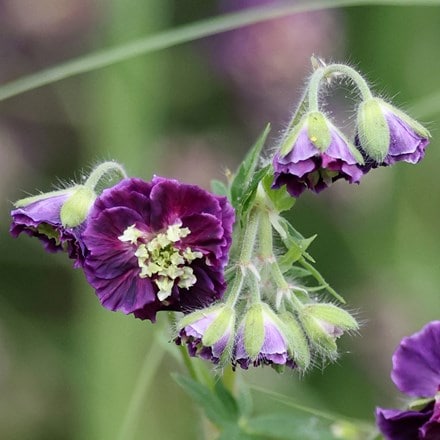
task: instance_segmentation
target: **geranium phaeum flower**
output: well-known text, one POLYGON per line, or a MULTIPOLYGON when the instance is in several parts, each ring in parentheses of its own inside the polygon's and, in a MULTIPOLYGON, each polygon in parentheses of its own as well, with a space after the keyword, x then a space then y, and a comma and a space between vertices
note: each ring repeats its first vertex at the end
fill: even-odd
POLYGON ((421 331, 403 339, 393 356, 393 366, 391 378, 400 391, 412 397, 425 398, 421 401, 414 403, 408 410, 388 409, 376 408, 376 419, 379 428, 387 440, 435 440, 440 438, 440 400, 437 395, 440 388, 440 321, 434 321, 425 326, 421 331))
POLYGON ((371 155, 372 159, 366 161, 366 166, 365 171, 372 167, 392 165, 397 162, 402 161, 414 164, 418 163, 424 157, 426 148, 429 143, 430 133, 426 128, 403 112, 393 106, 378 98, 373 98, 361 104, 358 115, 358 133, 355 139, 356 144, 362 148, 367 155, 371 155), (383 160, 374 157, 379 150, 383 160))
POLYGON ((175 341, 178 345, 185 343, 191 356, 197 356, 210 361, 216 364, 229 355, 229 351, 231 347, 234 336, 235 316, 233 309, 224 305, 216 306, 206 309, 197 311, 185 316, 179 326, 179 333, 175 341))
POLYGON ((149 183, 139 179, 125 179, 113 187, 104 191, 95 203, 82 236, 89 253, 86 259, 84 268, 88 281, 94 288, 103 306, 111 310, 132 313, 138 318, 154 320, 157 311, 166 309, 186 311, 208 305, 222 296, 225 286, 223 271, 228 255, 234 218, 233 210, 226 198, 215 196, 196 186, 183 184, 175 180, 156 177, 149 183))
POLYGON ((338 129, 319 112, 315 112, 305 116, 291 136, 287 137, 286 142, 281 151, 277 152, 273 159, 274 175, 273 188, 279 188, 284 185, 291 196, 297 197, 308 188, 317 193, 328 187, 333 182, 341 178, 345 179, 350 183, 358 183, 364 174, 359 165, 362 161, 360 153, 349 143, 338 129), (320 118, 320 130, 324 129, 323 136, 317 135, 311 125, 316 115, 320 118), (326 138, 323 143, 322 137, 326 138))
POLYGON ((283 366, 285 365, 291 368, 297 367, 291 356, 286 335, 282 328, 282 324, 277 317, 266 304, 258 304, 248 311, 238 329, 236 342, 233 353, 233 365, 239 364, 243 369, 248 369, 249 365, 257 366, 262 365, 283 366))
POLYGON ((16 237, 23 232, 31 236, 36 237, 41 240, 46 250, 50 252, 67 251, 70 258, 75 259, 75 267, 80 267, 83 262, 86 250, 80 238, 80 233, 84 225, 73 228, 63 226, 60 215, 62 207, 66 202, 75 192, 75 188, 63 190, 57 191, 21 200, 15 204, 18 207, 11 212, 12 220, 10 231, 11 235, 16 237))

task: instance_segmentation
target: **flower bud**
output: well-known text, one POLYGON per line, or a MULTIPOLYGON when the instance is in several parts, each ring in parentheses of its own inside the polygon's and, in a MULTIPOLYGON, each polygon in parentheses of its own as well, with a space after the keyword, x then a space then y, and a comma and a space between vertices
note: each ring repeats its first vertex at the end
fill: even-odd
POLYGON ((43 242, 45 249, 50 252, 67 251, 70 258, 74 259, 76 267, 82 266, 86 251, 81 236, 82 225, 87 217, 88 211, 96 195, 90 193, 90 190, 82 186, 75 186, 67 189, 40 194, 40 195, 19 200, 15 204, 16 209, 11 212, 12 221, 10 232, 15 238, 23 232, 36 237, 43 242), (62 216, 66 217, 63 222, 62 216))
POLYGON ((344 331, 357 330, 359 326, 355 319, 347 312, 331 304, 309 304, 304 307, 301 317, 303 326, 305 331, 308 336, 311 343, 321 354, 334 360, 337 356, 337 350, 336 339, 342 335, 344 331))
POLYGON ((304 190, 308 188, 315 192, 319 192, 338 179, 343 178, 351 183, 358 183, 363 174, 360 165, 364 163, 362 156, 356 149, 334 125, 329 120, 322 112, 308 112, 295 127, 287 134, 279 151, 273 158, 274 176, 273 188, 279 188, 285 184, 288 192, 294 197, 298 197, 304 190))
POLYGON ((292 357, 288 342, 288 334, 283 323, 267 304, 262 303, 258 303, 251 306, 244 316, 239 326, 236 343, 234 350, 234 354, 233 365, 239 364, 242 368, 247 369, 251 363, 253 366, 265 365, 270 365, 278 369, 284 366, 292 368, 296 367, 296 363, 292 357))
POLYGON ((391 105, 378 98, 371 98, 361 103, 358 110, 357 121, 357 131, 356 142, 375 163, 371 166, 384 165, 391 165, 398 161, 403 161, 411 163, 417 163, 423 158, 427 144, 428 146, 430 134, 423 126, 403 112, 391 105))
POLYGON ((234 337, 235 317, 235 313, 234 309, 221 303, 221 305, 217 305, 188 314, 178 323, 178 327, 179 334, 175 340, 176 344, 186 343, 189 352, 191 356, 198 356, 214 363, 225 362, 230 353, 234 337))

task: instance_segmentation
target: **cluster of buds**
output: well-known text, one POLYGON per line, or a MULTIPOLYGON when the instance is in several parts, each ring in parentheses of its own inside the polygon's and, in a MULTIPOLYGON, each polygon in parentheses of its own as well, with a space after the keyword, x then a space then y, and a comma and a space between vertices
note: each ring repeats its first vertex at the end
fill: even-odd
POLYGON ((423 158, 430 135, 427 129, 400 110, 378 97, 374 96, 363 77, 356 71, 348 66, 340 64, 325 65, 321 63, 313 73, 303 99, 282 139, 281 144, 273 159, 274 177, 273 188, 279 188, 284 185, 293 197, 298 197, 306 188, 318 193, 338 179, 344 179, 351 183, 359 183, 362 176, 373 168, 391 165, 399 161, 417 163, 423 158), (319 101, 319 91, 324 79, 330 79, 335 76, 348 78, 358 87, 362 101, 358 104, 355 131, 351 140, 340 131, 320 108, 319 101))

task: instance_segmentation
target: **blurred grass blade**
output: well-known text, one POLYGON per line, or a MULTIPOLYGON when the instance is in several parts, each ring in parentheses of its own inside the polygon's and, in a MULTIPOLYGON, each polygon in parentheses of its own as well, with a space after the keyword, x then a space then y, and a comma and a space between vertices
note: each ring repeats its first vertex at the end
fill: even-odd
POLYGON ((419 6, 431 6, 440 5, 440 0, 301 0, 294 2, 285 2, 268 6, 247 9, 239 12, 223 15, 167 30, 112 48, 94 52, 89 54, 7 83, 0 87, 0 101, 4 100, 28 91, 80 74, 96 70, 148 53, 241 27, 291 14, 316 10, 352 6, 370 5, 419 6))

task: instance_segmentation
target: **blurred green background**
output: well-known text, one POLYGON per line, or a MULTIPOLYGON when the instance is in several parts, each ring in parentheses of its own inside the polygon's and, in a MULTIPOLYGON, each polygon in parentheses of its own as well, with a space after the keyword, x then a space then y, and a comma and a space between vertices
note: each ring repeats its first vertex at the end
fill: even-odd
MULTIPOLYGON (((360 7, 309 13, 279 19, 141 57, 27 93, 0 103, 1 279, 0 302, 0 439, 117 439, 140 371, 153 361, 144 359, 152 340, 153 324, 104 310, 79 270, 73 270, 65 255, 45 254, 40 244, 24 235, 14 241, 8 234, 10 202, 39 190, 48 191, 60 180, 77 179, 99 160, 114 159, 125 164, 129 174, 149 179, 154 173, 209 187, 210 178, 221 178, 226 168, 234 169, 267 122, 274 126, 269 139, 273 148, 303 86, 303 78, 310 73, 309 57, 313 53, 326 59, 352 62, 374 82, 375 90, 411 111, 432 129, 433 140, 424 161, 415 166, 404 164, 371 172, 358 187, 339 182, 319 196, 306 194, 295 204, 293 223, 305 235, 320 234, 310 250, 323 274, 344 297, 363 323, 361 335, 341 340, 341 358, 337 363, 299 378, 295 372, 278 375, 269 368, 237 373, 247 381, 288 395, 300 403, 372 421, 375 405, 392 406, 402 403, 389 378, 392 353, 399 340, 438 316, 440 273, 440 182, 436 165, 440 160, 437 122, 440 115, 440 102, 422 100, 440 93, 439 75, 440 7, 360 7)), ((263 1, 81 0, 38 0, 38 8, 29 0, 0 0, 0 82, 3 83, 70 58, 185 23, 263 1)), ((197 439, 200 415, 169 374, 183 369, 175 358, 167 352, 158 354, 160 363, 135 431, 134 439, 197 439)), ((344 86, 330 104, 336 118, 350 132, 355 98, 344 86)), ((275 406, 267 397, 255 394, 257 412, 275 406)))

